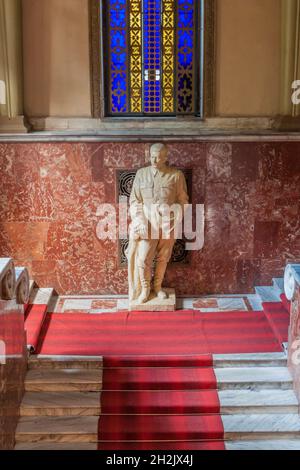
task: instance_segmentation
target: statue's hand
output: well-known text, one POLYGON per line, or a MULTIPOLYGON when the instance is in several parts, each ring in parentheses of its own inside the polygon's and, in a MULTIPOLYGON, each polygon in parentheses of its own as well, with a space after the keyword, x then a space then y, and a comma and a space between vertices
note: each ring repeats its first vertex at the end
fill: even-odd
POLYGON ((138 240, 139 239, 148 239, 148 233, 147 226, 143 225, 139 225, 139 226, 135 228, 134 233, 135 231, 134 236, 135 234, 134 238, 138 240))

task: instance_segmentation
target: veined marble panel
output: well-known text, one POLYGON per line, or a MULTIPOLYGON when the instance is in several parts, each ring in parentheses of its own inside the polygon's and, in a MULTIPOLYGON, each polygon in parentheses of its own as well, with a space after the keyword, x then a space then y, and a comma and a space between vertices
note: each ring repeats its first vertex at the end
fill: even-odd
POLYGON ((219 396, 221 408, 221 414, 264 414, 268 413, 275 414, 298 414, 298 401, 293 390, 237 390, 223 390, 219 391, 219 396))
POLYGON ((300 416, 297 414, 275 414, 255 414, 253 415, 222 415, 222 419, 224 427, 224 436, 225 440, 252 439, 270 439, 271 437, 279 439, 297 438, 300 439, 300 416))
POLYGON ((24 329, 24 315, 23 311, 24 307, 16 304, 15 300, 7 301, 0 300, 0 398, 0 450, 6 450, 13 449, 14 443, 14 434, 19 415, 19 408, 24 391, 24 379, 26 371, 27 360, 24 329))
POLYGON ((22 417, 19 421, 16 433, 16 443, 25 442, 37 442, 41 441, 60 442, 96 442, 98 435, 97 431, 99 418, 98 416, 60 417, 52 417, 54 416, 46 417, 36 416, 38 417, 22 417))
POLYGON ((266 450, 276 451, 283 450, 288 450, 293 451, 300 450, 300 439, 280 440, 276 440, 274 436, 274 440, 264 440, 260 441, 258 440, 254 441, 249 440, 245 441, 226 441, 225 444, 226 450, 233 451, 261 451, 266 450))
MULTIPOLYGON (((72 295, 127 294, 127 272, 118 266, 117 240, 101 241, 95 235, 98 222, 97 209, 101 203, 116 204, 116 184, 117 170, 138 169, 146 164, 150 141, 122 142, 116 127, 114 143, 100 136, 54 136, 26 137, 27 141, 0 143, 0 170, 3 180, 0 197, 0 216, 2 223, 0 238, 0 256, 11 254, 19 265, 26 266, 39 287, 52 287, 60 294, 72 295)), ((286 259, 300 256, 297 236, 300 226, 299 207, 300 185, 300 142, 292 141, 291 136, 269 136, 264 142, 260 136, 249 137, 243 142, 229 136, 199 138, 199 142, 188 136, 185 142, 168 142, 170 165, 193 170, 192 204, 205 204, 206 220, 206 235, 203 249, 191 253, 190 266, 169 266, 166 279, 166 287, 176 287, 176 295, 192 296, 211 294, 253 293, 253 285, 271 284, 273 276, 282 277, 286 259)))
POLYGON ((48 305, 49 302, 53 294, 53 289, 51 288, 33 288, 29 301, 30 304, 41 305, 48 305))
POLYGON ((281 302, 280 295, 278 291, 278 290, 273 287, 269 286, 257 286, 259 287, 255 287, 256 292, 259 296, 260 297, 262 302, 281 302))
POLYGON ((273 388, 288 389, 292 388, 292 378, 287 368, 283 367, 243 367, 241 368, 215 368, 215 374, 217 379, 218 387, 220 390, 228 388, 245 388, 250 389, 273 388))

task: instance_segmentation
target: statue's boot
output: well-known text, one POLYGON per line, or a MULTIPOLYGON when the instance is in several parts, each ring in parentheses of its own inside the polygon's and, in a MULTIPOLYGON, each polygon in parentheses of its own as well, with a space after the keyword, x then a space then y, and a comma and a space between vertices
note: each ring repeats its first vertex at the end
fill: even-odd
POLYGON ((139 268, 139 273, 142 289, 141 293, 138 299, 138 303, 142 304, 147 302, 149 298, 151 290, 150 284, 151 278, 151 270, 147 268, 139 268))
POLYGON ((167 266, 167 263, 163 262, 157 262, 154 279, 154 291, 156 295, 159 299, 167 299, 168 297, 167 293, 162 289, 162 284, 167 266))

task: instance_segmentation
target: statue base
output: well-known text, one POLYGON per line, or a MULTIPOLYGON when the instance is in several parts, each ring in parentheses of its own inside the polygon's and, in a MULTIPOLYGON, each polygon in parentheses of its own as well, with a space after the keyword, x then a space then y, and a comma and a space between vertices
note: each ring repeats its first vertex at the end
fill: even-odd
POLYGON ((151 311, 155 312, 166 311, 176 311, 176 300, 175 289, 170 288, 162 289, 167 293, 168 297, 167 299, 161 299, 156 296, 152 291, 149 298, 149 299, 145 304, 141 304, 135 301, 129 303, 129 311, 151 311))

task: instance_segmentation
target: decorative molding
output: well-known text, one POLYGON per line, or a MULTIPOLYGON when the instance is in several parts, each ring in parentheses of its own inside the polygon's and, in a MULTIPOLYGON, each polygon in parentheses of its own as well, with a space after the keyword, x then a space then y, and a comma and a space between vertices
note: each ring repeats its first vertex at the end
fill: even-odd
POLYGON ((291 96, 293 91, 292 88, 292 82, 296 80, 300 80, 300 0, 281 0, 282 35, 281 42, 281 97, 280 110, 282 115, 298 116, 300 113, 300 106, 292 104, 291 96))
POLYGON ((203 113, 204 117, 211 117, 215 115, 215 86, 216 52, 215 48, 216 40, 216 13, 217 9, 216 4, 216 0, 205 0, 204 3, 204 70, 203 93, 203 113))
POLYGON ((103 50, 102 46, 100 12, 101 12, 102 0, 100 6, 100 0, 89 0, 89 21, 90 43, 90 72, 91 94, 91 114, 93 118, 102 118, 101 94, 101 90, 102 82, 101 78, 102 72, 100 51, 103 50))
POLYGON ((23 113, 23 69, 22 46, 22 13, 21 0, 0 0, 0 73, 1 79, 5 81, 6 95, 6 104, 2 106, 4 115, 13 118, 23 113))
POLYGON ((27 268, 17 268, 15 269, 16 277, 16 285, 15 290, 16 300, 18 304, 25 304, 28 302, 29 298, 29 293, 30 281, 28 272, 27 268))
POLYGON ((19 116, 12 118, 11 118, 4 116, 0 116, 0 135, 3 134, 25 134, 28 132, 30 125, 29 127, 24 116, 19 116))
POLYGON ((4 0, 0 0, 0 35, 1 53, 2 63, 3 69, 1 70, 1 74, 4 79, 5 89, 5 106, 6 110, 5 114, 9 117, 13 116, 12 115, 12 109, 10 88, 9 83, 10 85, 9 74, 9 57, 8 48, 7 25, 7 15, 5 2, 4 0))
POLYGON ((11 300, 15 298, 17 303, 21 305, 27 303, 29 298, 29 284, 30 286, 29 275, 27 269, 22 267, 15 267, 12 258, 0 258, 0 300, 11 300))
POLYGON ((2 258, 0 261, 0 298, 4 300, 12 300, 15 292, 16 281, 15 268, 12 259, 8 258, 2 258))
POLYGON ((119 132, 109 131, 105 132, 97 131, 87 132, 83 131, 65 132, 52 132, 20 134, 0 134, 0 144, 3 143, 63 143, 67 142, 78 143, 87 143, 91 142, 102 143, 147 143, 159 140, 166 143, 181 143, 186 142, 191 143, 202 142, 220 142, 224 143, 251 142, 256 143, 267 142, 271 143, 280 142, 284 143, 291 142, 300 142, 300 136, 299 132, 281 132, 267 131, 258 133, 256 129, 248 132, 243 129, 236 130, 232 132, 227 131, 222 130, 214 130, 210 132, 206 130, 196 133, 184 133, 180 132, 166 133, 161 133, 137 131, 127 131, 119 132))
POLYGON ((287 298, 289 301, 293 300, 300 286, 300 265, 294 264, 288 264, 285 269, 284 278, 284 288, 285 294, 287 298))
POLYGON ((81 134, 87 132, 91 134, 96 134, 99 132, 104 135, 114 135, 122 137, 129 135, 147 135, 167 137, 176 135, 180 137, 186 135, 190 136, 203 135, 206 131, 210 133, 234 132, 239 133, 245 133, 249 132, 258 134, 266 131, 279 130, 278 119, 271 117, 214 117, 203 119, 189 117, 181 118, 158 118, 154 119, 136 118, 107 118, 103 120, 90 118, 48 117, 30 118, 29 123, 32 130, 37 132, 44 131, 50 131, 59 134, 63 131, 81 134))
POLYGON ((299 132, 300 130, 300 115, 296 116, 279 116, 274 119, 274 121, 273 128, 279 131, 284 132, 299 132))

